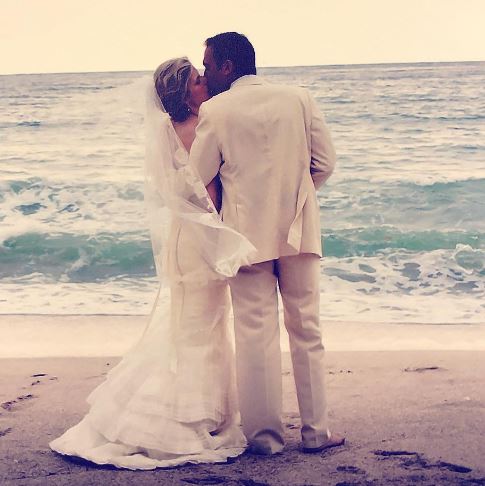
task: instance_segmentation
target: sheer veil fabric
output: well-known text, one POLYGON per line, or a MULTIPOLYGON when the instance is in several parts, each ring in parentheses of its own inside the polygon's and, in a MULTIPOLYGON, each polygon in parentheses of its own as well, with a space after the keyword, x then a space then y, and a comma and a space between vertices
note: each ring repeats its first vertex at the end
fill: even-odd
POLYGON ((50 443, 50 447, 61 454, 81 457, 99 464, 111 464, 121 468, 150 469, 193 463, 223 462, 242 453, 247 445, 239 426, 234 373, 233 351, 228 332, 230 306, 227 279, 235 275, 240 266, 248 264, 255 248, 245 237, 223 224, 195 170, 188 165, 188 154, 178 138, 170 120, 160 103, 152 81, 147 90, 147 105, 145 118, 146 136, 145 195, 155 263, 160 283, 160 289, 145 330, 140 340, 107 375, 106 380, 88 396, 89 411, 79 423, 50 443), (162 295, 170 294, 170 306, 165 305, 162 295))
POLYGON ((153 249, 159 278, 167 277, 172 281, 179 281, 195 283, 204 283, 208 281, 226 279, 236 274, 239 267, 249 262, 249 256, 257 250, 244 236, 223 224, 196 170, 188 164, 188 154, 176 134, 169 117, 164 111, 154 88, 150 87, 147 92, 146 129, 146 155, 145 188, 149 222, 152 236, 153 249), (197 242, 200 258, 199 262, 182 274, 164 263, 163 247, 167 248, 167 236, 164 231, 171 225, 167 224, 160 225, 160 221, 166 222, 170 217, 180 220, 197 242))

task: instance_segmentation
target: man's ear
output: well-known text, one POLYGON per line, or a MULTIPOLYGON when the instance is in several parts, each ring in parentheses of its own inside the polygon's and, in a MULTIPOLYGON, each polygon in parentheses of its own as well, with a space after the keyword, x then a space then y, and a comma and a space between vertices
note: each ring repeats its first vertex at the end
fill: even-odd
POLYGON ((234 65, 232 61, 230 60, 225 60, 222 65, 221 70, 221 72, 225 75, 229 75, 233 73, 234 71, 234 65))

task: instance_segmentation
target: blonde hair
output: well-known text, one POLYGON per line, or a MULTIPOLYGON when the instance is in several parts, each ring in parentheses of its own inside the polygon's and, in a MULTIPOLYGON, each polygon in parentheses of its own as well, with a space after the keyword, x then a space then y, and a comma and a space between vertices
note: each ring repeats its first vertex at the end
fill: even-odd
POLYGON ((188 89, 188 83, 191 73, 192 65, 186 57, 169 59, 161 64, 154 73, 154 81, 156 90, 159 98, 164 108, 173 120, 177 122, 183 122, 190 116, 190 109, 186 101, 188 89))

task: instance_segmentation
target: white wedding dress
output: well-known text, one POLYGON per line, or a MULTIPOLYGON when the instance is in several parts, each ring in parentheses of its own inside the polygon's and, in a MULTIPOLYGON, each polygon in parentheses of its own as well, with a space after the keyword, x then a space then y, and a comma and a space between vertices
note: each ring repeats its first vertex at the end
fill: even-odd
POLYGON ((239 427, 232 345, 228 335, 228 324, 230 305, 227 278, 235 275, 240 266, 246 264, 254 248, 244 237, 222 224, 198 176, 188 164, 188 155, 177 136, 167 115, 162 112, 150 88, 146 123, 147 129, 146 195, 155 261, 162 288, 171 294, 169 309, 157 298, 143 337, 87 398, 90 410, 79 423, 49 444, 52 449, 60 454, 80 457, 98 464, 110 464, 120 468, 145 469, 176 466, 187 463, 208 463, 223 462, 242 453, 247 443, 239 427))

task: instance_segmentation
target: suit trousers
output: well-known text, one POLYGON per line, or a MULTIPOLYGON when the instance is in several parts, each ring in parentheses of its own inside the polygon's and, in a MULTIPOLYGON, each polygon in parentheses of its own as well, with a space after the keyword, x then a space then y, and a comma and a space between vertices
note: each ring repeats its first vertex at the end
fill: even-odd
POLYGON ((237 275, 230 280, 235 322, 236 354, 236 367, 242 426, 249 444, 257 453, 270 454, 282 451, 284 444, 284 430, 282 422, 282 376, 278 313, 277 286, 280 291, 284 312, 284 321, 289 337, 291 355, 302 427, 301 432, 304 447, 319 447, 329 438, 324 377, 324 351, 319 320, 319 299, 320 259, 318 255, 305 253, 241 267, 237 275))

